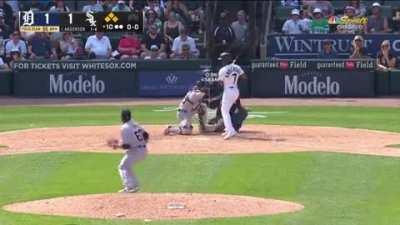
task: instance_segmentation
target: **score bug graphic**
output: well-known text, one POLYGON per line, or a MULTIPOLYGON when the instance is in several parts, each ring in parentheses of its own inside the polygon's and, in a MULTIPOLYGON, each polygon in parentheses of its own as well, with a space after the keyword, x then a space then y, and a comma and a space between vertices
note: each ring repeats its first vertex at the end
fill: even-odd
POLYGON ((66 31, 75 32, 93 32, 97 31, 104 32, 142 32, 143 28, 143 15, 141 11, 127 12, 104 12, 98 13, 90 12, 83 13, 79 12, 75 13, 54 13, 44 12, 22 11, 19 13, 20 31, 25 32, 68 32, 66 31))

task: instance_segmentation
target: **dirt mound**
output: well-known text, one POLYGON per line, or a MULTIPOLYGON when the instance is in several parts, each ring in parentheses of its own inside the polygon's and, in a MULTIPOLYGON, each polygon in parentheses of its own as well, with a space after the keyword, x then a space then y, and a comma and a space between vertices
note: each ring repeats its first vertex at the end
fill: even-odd
POLYGON ((51 215, 97 218, 106 219, 118 218, 127 219, 159 220, 164 219, 193 219, 210 218, 233 217, 268 215, 298 211, 303 209, 302 205, 295 203, 277 200, 242 196, 213 194, 159 193, 137 193, 135 194, 103 194, 79 196, 65 197, 12 204, 4 207, 7 210, 15 212, 51 215))
MULTIPOLYGON (((298 126, 258 125, 246 125, 239 136, 227 141, 223 140, 219 134, 180 136, 165 136, 161 133, 166 126, 156 125, 149 125, 144 128, 149 131, 151 135, 149 146, 149 154, 182 154, 213 153, 260 153, 306 151, 324 151, 393 156, 400 156, 400 150, 386 146, 400 143, 400 134, 396 133, 355 129, 324 127, 298 126)), ((12 154, 38 152, 61 151, 115 152, 122 152, 108 148, 104 142, 111 137, 118 137, 120 131, 118 126, 87 126, 85 127, 55 128, 44 128, 0 133, 0 144, 9 147, 0 149, 0 154, 12 154)))

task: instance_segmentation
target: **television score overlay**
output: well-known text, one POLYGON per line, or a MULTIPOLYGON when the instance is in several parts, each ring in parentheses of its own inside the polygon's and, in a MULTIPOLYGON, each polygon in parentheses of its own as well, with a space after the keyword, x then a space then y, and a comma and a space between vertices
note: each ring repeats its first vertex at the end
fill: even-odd
POLYGON ((28 11, 21 11, 19 14, 19 26, 21 32, 97 32, 136 32, 138 33, 143 31, 143 15, 141 11, 127 12, 103 12, 95 13, 90 11, 85 13, 82 12, 60 13, 38 12, 28 11))

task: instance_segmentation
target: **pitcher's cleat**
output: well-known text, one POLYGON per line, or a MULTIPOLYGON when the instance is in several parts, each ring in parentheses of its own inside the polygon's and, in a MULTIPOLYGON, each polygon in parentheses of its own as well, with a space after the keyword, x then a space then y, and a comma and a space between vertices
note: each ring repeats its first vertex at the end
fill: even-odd
POLYGON ((137 185, 136 187, 130 188, 124 188, 118 191, 120 193, 135 193, 139 191, 140 189, 137 185))

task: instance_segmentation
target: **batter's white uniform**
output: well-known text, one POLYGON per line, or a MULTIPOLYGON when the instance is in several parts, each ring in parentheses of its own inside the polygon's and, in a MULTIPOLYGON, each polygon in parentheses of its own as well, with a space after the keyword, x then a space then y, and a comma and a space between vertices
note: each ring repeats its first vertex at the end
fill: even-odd
POLYGON ((221 105, 221 111, 224 123, 225 129, 226 134, 235 134, 236 132, 233 127, 230 115, 230 110, 232 106, 239 97, 239 90, 237 84, 239 77, 245 73, 240 66, 233 64, 228 64, 220 69, 218 75, 218 79, 223 82, 224 88, 221 105))
POLYGON ((122 125, 121 130, 121 138, 122 144, 129 144, 131 149, 126 149, 126 152, 119 165, 119 173, 121 177, 123 184, 125 188, 130 189, 138 187, 139 185, 138 181, 133 171, 131 170, 135 163, 145 158, 147 154, 147 150, 146 143, 143 136, 144 129, 136 123, 131 120, 122 125))

